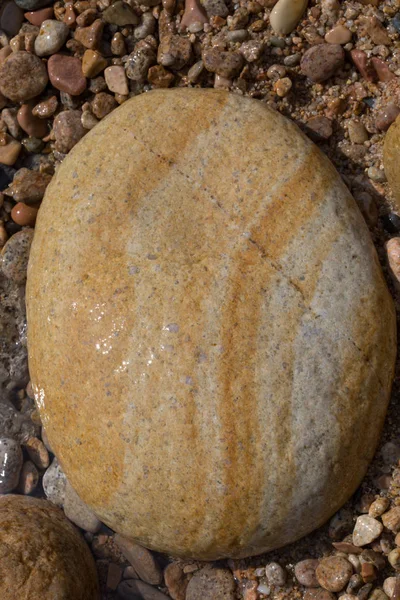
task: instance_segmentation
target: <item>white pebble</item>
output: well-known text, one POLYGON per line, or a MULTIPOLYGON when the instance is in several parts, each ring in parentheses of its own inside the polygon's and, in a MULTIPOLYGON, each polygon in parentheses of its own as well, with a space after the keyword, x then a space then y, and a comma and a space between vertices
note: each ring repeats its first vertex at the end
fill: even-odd
POLYGON ((359 547, 361 547, 370 543, 379 537, 383 530, 383 526, 380 522, 373 518, 367 515, 362 515, 357 518, 355 527, 353 533, 353 544, 359 547))
POLYGON ((64 45, 69 33, 69 28, 65 23, 55 20, 44 20, 41 26, 38 37, 36 38, 34 47, 36 55, 40 57, 50 55, 56 53, 64 45))

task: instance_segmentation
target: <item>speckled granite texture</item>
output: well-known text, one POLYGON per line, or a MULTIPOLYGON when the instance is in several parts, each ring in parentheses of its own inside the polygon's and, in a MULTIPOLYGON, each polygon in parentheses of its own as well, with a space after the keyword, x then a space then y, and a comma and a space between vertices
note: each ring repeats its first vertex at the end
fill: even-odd
POLYGON ((366 226, 349 192, 326 157, 293 124, 260 102, 215 90, 176 89, 150 92, 128 101, 93 129, 65 159, 47 190, 38 220, 28 271, 28 338, 31 375, 38 404, 48 437, 74 488, 107 525, 147 546, 173 554, 203 558, 252 555, 288 543, 322 524, 355 491, 373 454, 384 419, 393 375, 396 342, 394 309, 366 226))
POLYGON ((94 561, 89 549, 78 530, 68 521, 61 510, 45 500, 35 498, 28 496, 6 495, 0 497, 0 596, 2 600, 99 600, 97 575, 94 561))

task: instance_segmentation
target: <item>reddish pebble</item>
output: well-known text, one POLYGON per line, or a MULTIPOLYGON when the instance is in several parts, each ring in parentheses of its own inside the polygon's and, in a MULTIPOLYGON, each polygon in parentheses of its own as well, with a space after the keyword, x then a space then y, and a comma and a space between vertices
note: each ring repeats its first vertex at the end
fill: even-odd
POLYGON ((55 54, 48 59, 48 71, 51 84, 57 89, 73 96, 81 95, 86 88, 86 79, 82 73, 82 64, 79 58, 59 54, 55 54))
POLYGON ((382 60, 374 56, 371 60, 372 65, 378 77, 379 81, 383 82, 387 82, 391 80, 396 78, 393 72, 389 68, 387 64, 382 60))
POLYGON ((29 136, 41 139, 47 135, 49 131, 47 125, 47 121, 34 116, 32 113, 32 106, 28 104, 23 104, 19 110, 17 116, 17 120, 20 126, 29 136))
POLYGON ((38 211, 38 208, 27 205, 19 201, 13 208, 11 212, 11 217, 15 223, 21 226, 33 226, 35 223, 38 211))
POLYGON ((76 17, 72 3, 68 3, 67 5, 66 3, 66 8, 63 21, 68 27, 74 27, 76 23, 76 17))
POLYGON ((24 15, 27 20, 33 25, 40 27, 44 20, 52 19, 54 12, 53 7, 49 7, 36 11, 30 12, 26 12, 24 15))
POLYGON ((378 130, 382 131, 386 131, 389 127, 396 119, 400 112, 400 108, 394 104, 391 103, 381 110, 375 115, 375 124, 378 130))
POLYGON ((369 62, 366 53, 361 50, 353 50, 349 53, 354 64, 362 76, 368 81, 372 82, 376 80, 376 74, 374 69, 369 62))

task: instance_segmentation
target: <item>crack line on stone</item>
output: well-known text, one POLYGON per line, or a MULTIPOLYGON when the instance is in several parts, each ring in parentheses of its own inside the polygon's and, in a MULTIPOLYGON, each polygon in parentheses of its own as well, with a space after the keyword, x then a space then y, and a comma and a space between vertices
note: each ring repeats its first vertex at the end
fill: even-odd
MULTIPOLYGON (((263 246, 253 239, 248 236, 246 239, 257 248, 262 258, 267 261, 270 266, 283 277, 288 284, 300 295, 304 310, 307 311, 317 320, 321 318, 308 304, 302 290, 284 270, 282 266, 270 257, 263 246)), ((140 140, 131 132, 133 139, 152 155, 171 167, 175 168, 177 173, 188 180, 190 184, 196 187, 196 183, 189 175, 181 170, 174 161, 160 154, 147 146, 144 142, 140 140)), ((370 367, 376 377, 382 389, 385 388, 378 374, 371 364, 369 359, 364 352, 351 337, 340 335, 339 340, 347 341, 353 345, 359 353, 364 362, 370 367)), ((240 234, 239 228, 231 216, 207 187, 203 184, 201 189, 206 192, 213 205, 218 207, 229 219, 232 224, 240 234)))

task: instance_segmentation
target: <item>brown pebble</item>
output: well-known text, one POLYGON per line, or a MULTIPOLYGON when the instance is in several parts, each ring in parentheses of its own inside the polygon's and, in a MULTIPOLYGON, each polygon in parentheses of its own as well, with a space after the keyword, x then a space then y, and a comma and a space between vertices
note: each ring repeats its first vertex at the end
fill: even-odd
POLYGON ((326 590, 322 588, 318 587, 319 588, 310 588, 305 591, 303 598, 303 600, 336 600, 336 596, 333 593, 326 590))
POLYGON ((29 206, 19 201, 13 208, 11 212, 11 217, 15 223, 21 226, 34 226, 38 212, 38 208, 32 207, 34 206, 29 206))
MULTIPOLYGON (((90 25, 96 20, 97 14, 98 14, 96 9, 92 8, 88 8, 88 9, 81 13, 79 15, 76 20, 76 24, 80 27, 86 27, 90 25)), ((102 15, 104 20, 104 12, 102 15)))
POLYGON ((171 563, 164 569, 164 575, 165 585, 167 586, 169 594, 173 600, 185 600, 185 595, 188 582, 182 569, 177 563, 171 563))
POLYGON ((334 542, 332 543, 333 547, 339 551, 339 552, 343 552, 347 554, 361 554, 362 552, 362 548, 358 547, 353 544, 349 542, 343 542, 345 541, 341 542, 334 542))
POLYGON ((30 170, 26 168, 21 168, 15 173, 13 181, 5 191, 6 195, 11 196, 15 202, 22 202, 29 205, 33 204, 34 205, 41 201, 44 195, 47 186, 51 180, 51 175, 30 170))
POLYGON ((17 119, 20 126, 29 136, 41 139, 47 135, 49 131, 48 128, 47 121, 46 121, 35 116, 32 113, 33 108, 31 104, 23 104, 19 110, 17 114, 17 119))
POLYGON ((338 25, 331 29, 325 36, 325 42, 332 44, 339 44, 341 45, 346 44, 351 41, 352 35, 351 31, 343 25, 338 25))
POLYGON ((332 77, 337 70, 344 64, 344 58, 345 56, 343 48, 338 44, 319 44, 308 49, 304 54, 300 63, 301 72, 314 82, 322 82, 332 77))
POLYGON ((95 49, 99 46, 101 39, 104 27, 104 23, 100 19, 96 19, 90 26, 81 28, 77 28, 75 32, 75 40, 79 41, 85 48, 91 49, 95 49))
POLYGON ((0 250, 4 247, 8 239, 8 235, 4 225, 4 223, 1 219, 0 221, 0 250))
POLYGON ((392 80, 396 78, 394 74, 389 68, 386 62, 376 57, 372 57, 371 63, 378 77, 379 81, 383 82, 387 82, 392 80))
POLYGON ((377 577, 377 570, 376 568, 373 564, 365 562, 361 564, 361 576, 364 582, 366 583, 370 583, 374 581, 377 577))
POLYGON ((44 89, 48 82, 48 78, 45 65, 39 57, 24 51, 17 51, 10 55, 0 68, 0 90, 4 96, 15 102, 20 102, 28 100, 40 94, 44 89))
POLYGON ((364 21, 366 28, 368 34, 376 45, 388 45, 392 42, 386 30, 376 16, 372 16, 374 17, 364 19, 364 21))
POLYGON ((108 568, 107 578, 106 585, 108 589, 112 590, 116 590, 122 578, 123 569, 117 564, 113 563, 109 563, 108 568))
POLYGON ((158 48, 157 61, 165 67, 171 67, 178 70, 190 62, 192 58, 192 46, 189 39, 178 35, 166 35, 161 40, 158 48))
POLYGON ((20 476, 17 491, 24 495, 28 495, 32 493, 36 488, 39 481, 39 474, 37 469, 33 462, 28 460, 23 464, 20 476))
POLYGON ((353 568, 349 561, 339 556, 333 556, 331 557, 323 558, 316 569, 316 577, 320 586, 331 592, 338 592, 344 589, 353 573, 353 568))
POLYGON ((91 108, 93 113, 98 119, 102 119, 114 109, 117 105, 115 98, 111 95, 104 92, 99 92, 101 93, 96 94, 91 104, 91 108))
POLYGON ((156 88, 168 88, 172 83, 174 79, 174 75, 164 67, 161 65, 156 65, 149 68, 147 77, 149 82, 156 88))
POLYGON ((84 54, 82 60, 82 72, 85 77, 92 78, 97 75, 107 67, 107 61, 98 51, 94 50, 87 49, 84 54))
POLYGON ((12 50, 10 46, 8 45, 0 49, 0 66, 4 63, 7 58, 12 54, 12 50))
POLYGON ((72 28, 75 26, 76 20, 76 16, 74 11, 73 4, 70 2, 66 4, 66 8, 63 21, 68 27, 72 28))
POLYGON ((48 467, 50 463, 50 460, 48 450, 40 439, 32 437, 25 442, 24 446, 30 458, 37 467, 44 469, 48 467))
POLYGON ((58 54, 53 54, 48 61, 48 69, 50 81, 55 88, 63 92, 65 92, 73 96, 77 96, 83 93, 86 88, 86 79, 82 73, 82 64, 79 58, 75 57, 58 54))
POLYGON ((0 144, 0 163, 10 166, 14 165, 18 158, 22 148, 21 144, 6 133, 2 138, 5 143, 0 144))
POLYGON ((52 19, 54 12, 53 7, 49 7, 38 10, 24 13, 25 18, 33 25, 40 27, 42 23, 46 20, 52 19))
POLYGON ((350 53, 351 58, 354 64, 362 76, 368 81, 372 82, 376 80, 376 73, 374 69, 370 63, 366 54, 363 50, 353 49, 350 53))
POLYGON ((396 506, 387 512, 382 515, 382 520, 384 527, 395 533, 400 532, 400 507, 396 506))
POLYGON ((400 113, 400 108, 394 104, 392 102, 375 114, 375 125, 379 131, 386 131, 395 120, 400 113))
POLYGON ((309 129, 311 134, 314 134, 315 137, 324 140, 329 139, 333 133, 332 126, 332 121, 326 117, 322 116, 315 116, 310 119, 307 123, 307 129, 309 129))
POLYGON ((162 572, 153 555, 149 550, 118 534, 117 533, 113 539, 126 558, 132 565, 142 580, 152 585, 159 585, 162 580, 162 572))

